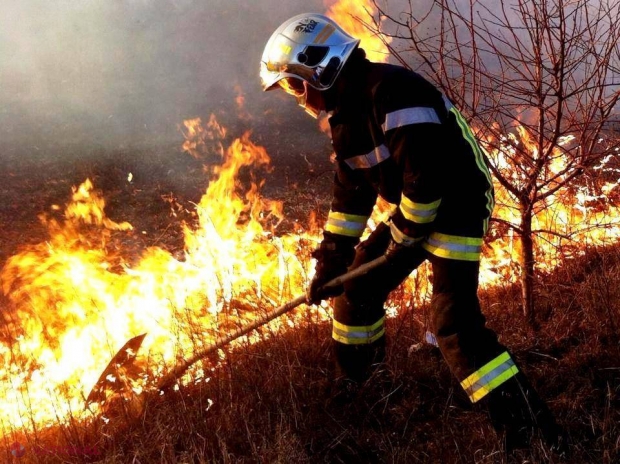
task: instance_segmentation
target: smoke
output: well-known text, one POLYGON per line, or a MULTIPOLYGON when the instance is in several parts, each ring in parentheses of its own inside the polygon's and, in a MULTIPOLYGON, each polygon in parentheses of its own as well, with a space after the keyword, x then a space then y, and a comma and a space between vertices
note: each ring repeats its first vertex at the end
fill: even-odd
POLYGON ((258 65, 262 49, 273 30, 288 17, 306 11, 324 11, 322 2, 297 0, 285 2, 274 0, 247 2, 236 0, 3 0, 0 4, 0 16, 4 25, 0 31, 0 154, 15 147, 38 148, 53 144, 73 144, 112 147, 166 142, 180 138, 176 127, 185 118, 207 115, 219 109, 234 111, 237 85, 243 92, 249 112, 261 114, 274 99, 261 94, 258 78, 258 65))

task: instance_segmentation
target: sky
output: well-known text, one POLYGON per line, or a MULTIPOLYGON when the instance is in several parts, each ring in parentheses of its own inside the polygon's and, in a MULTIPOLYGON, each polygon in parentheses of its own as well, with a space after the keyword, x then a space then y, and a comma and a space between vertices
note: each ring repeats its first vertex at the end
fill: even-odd
MULTIPOLYGON (((261 92, 258 74, 260 57, 267 39, 282 22, 294 15, 307 11, 326 12, 323 0, 264 0, 254 1, 228 0, 0 0, 0 155, 17 150, 38 151, 50 146, 95 146, 110 150, 135 146, 173 143, 182 137, 178 127, 185 119, 235 111, 235 98, 240 91, 256 124, 279 112, 282 118, 304 116, 289 98, 261 92)), ((415 17, 426 14, 431 0, 413 0, 415 17)), ((389 0, 389 13, 407 10, 408 0, 389 0)))
POLYGON ((0 157, 3 151, 56 144, 65 145, 91 144, 111 149, 150 143, 165 143, 179 138, 178 125, 185 119, 235 107, 235 96, 241 91, 250 112, 260 114, 268 107, 273 98, 261 92, 258 76, 259 62, 264 44, 278 25, 293 15, 308 11, 325 11, 321 0, 263 0, 255 2, 227 0, 2 0, 0 6, 0 157))

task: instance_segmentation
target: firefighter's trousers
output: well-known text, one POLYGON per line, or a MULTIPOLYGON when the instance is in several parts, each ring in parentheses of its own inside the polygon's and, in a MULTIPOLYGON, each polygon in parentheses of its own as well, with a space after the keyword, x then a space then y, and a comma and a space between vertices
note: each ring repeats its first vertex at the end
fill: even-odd
MULTIPOLYGON (((478 284, 479 262, 440 258, 418 246, 402 259, 345 284, 345 293, 335 299, 333 327, 334 352, 341 374, 353 380, 362 381, 367 379, 375 365, 383 360, 385 348, 384 305, 389 293, 394 289, 418 266, 427 259, 431 262, 433 274, 433 294, 431 302, 431 327, 441 351, 452 372, 471 401, 475 403, 485 398, 493 425, 500 430, 511 428, 518 430, 533 429, 537 425, 542 429, 555 427, 555 423, 548 409, 529 384, 506 348, 498 342, 496 334, 485 326, 485 319, 481 311, 477 294, 478 284)), ((389 228, 381 225, 358 248, 352 269, 385 253, 391 238, 389 228)))

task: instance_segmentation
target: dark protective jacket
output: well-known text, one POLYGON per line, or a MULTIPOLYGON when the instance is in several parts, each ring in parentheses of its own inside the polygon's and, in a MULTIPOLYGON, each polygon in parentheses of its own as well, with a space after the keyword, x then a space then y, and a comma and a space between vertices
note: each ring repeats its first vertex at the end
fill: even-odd
POLYGON ((334 99, 330 121, 337 164, 332 205, 325 228, 325 239, 357 241, 363 232, 378 195, 394 205, 389 223, 395 240, 406 245, 420 244, 429 252, 445 258, 474 261, 479 259, 481 244, 493 206, 493 187, 482 151, 461 114, 435 87, 419 75, 399 66, 375 63, 363 59, 343 71, 342 82, 334 99))
POLYGON ((389 222, 390 230, 380 224, 367 240, 357 248, 353 269, 385 253, 393 240, 413 246, 403 255, 408 259, 395 261, 389 266, 374 270, 346 284, 344 293, 335 299, 332 336, 338 365, 346 377, 360 381, 366 380, 374 366, 382 362, 386 337, 384 304, 388 294, 423 260, 430 259, 433 271, 433 297, 431 301, 431 329, 448 364, 472 402, 487 398, 493 424, 500 433, 506 432, 506 441, 527 445, 531 429, 538 426, 549 446, 557 445, 560 432, 549 410, 530 385, 494 332, 486 327, 477 296, 480 248, 493 206, 493 189, 482 151, 460 113, 429 83, 417 74, 396 66, 372 63, 359 59, 340 77, 330 102, 332 135, 337 161, 334 196, 325 232, 327 242, 337 253, 339 242, 358 243, 378 194, 395 206, 389 222))

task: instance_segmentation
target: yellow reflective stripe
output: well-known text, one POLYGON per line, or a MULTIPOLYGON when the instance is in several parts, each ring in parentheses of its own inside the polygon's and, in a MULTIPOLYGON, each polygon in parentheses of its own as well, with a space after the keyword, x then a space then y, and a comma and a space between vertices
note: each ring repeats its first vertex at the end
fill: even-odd
POLYGON ((429 223, 434 221, 436 217, 436 213, 427 215, 421 215, 413 213, 401 204, 399 208, 404 217, 408 220, 417 223, 422 224, 429 223))
POLYGON ((511 359, 508 352, 504 352, 474 372, 461 382, 462 387, 466 389, 470 388, 474 384, 481 378, 500 365, 509 359, 511 359))
POLYGON ((441 199, 431 203, 421 203, 413 202, 403 194, 401 198, 401 202, 399 208, 405 218, 410 221, 421 224, 433 222, 436 217, 438 208, 441 202, 441 199))
POLYGON ((385 333, 385 328, 382 328, 381 331, 374 335, 369 338, 351 338, 345 337, 334 332, 332 334, 332 338, 336 341, 343 344, 352 345, 370 344, 381 338, 385 333))
POLYGON ((402 232, 394 223, 393 221, 389 220, 389 225, 392 237, 395 242, 402 245, 407 246, 411 246, 420 241, 424 239, 424 237, 419 237, 417 238, 411 237, 402 232))
MULTIPOLYGON (((490 172, 484 160, 484 156, 482 147, 477 142, 471 129, 460 112, 450 103, 449 110, 455 117, 464 138, 470 145, 473 151, 475 160, 478 167, 484 174, 489 184, 489 189, 486 191, 485 195, 487 199, 487 209, 490 218, 495 204, 493 192, 493 184, 490 172)), ((486 220, 484 225, 485 233, 488 227, 488 220, 486 220)))
POLYGON ((325 229, 329 232, 352 237, 361 237, 363 234, 369 216, 366 216, 330 211, 325 229))
POLYGON ((414 202, 408 198, 403 194, 401 198, 401 203, 408 207, 413 209, 426 211, 431 210, 436 210, 441 203, 441 199, 430 203, 420 203, 414 202))
POLYGON ((351 326, 341 323, 335 319, 333 319, 333 326, 343 331, 348 332, 372 331, 378 328, 384 324, 385 317, 381 317, 378 321, 369 326, 351 326))
POLYGON ((478 237, 467 237, 451 235, 435 232, 431 234, 431 237, 436 238, 437 240, 459 244, 463 245, 476 246, 481 246, 483 242, 483 239, 478 237))
POLYGON ((361 344, 370 344, 382 337, 385 333, 385 329, 384 325, 385 317, 381 317, 378 321, 371 325, 367 326, 349 326, 341 323, 334 319, 333 322, 332 338, 341 343, 350 345, 361 344))
POLYGON ((518 369, 516 366, 512 366, 505 371, 501 374, 496 377, 489 383, 485 386, 480 388, 470 395, 470 400, 474 403, 480 400, 490 392, 511 378, 518 373, 518 369))
POLYGON ((477 238, 456 236, 434 232, 433 231, 422 245, 425 249, 436 256, 450 259, 470 261, 479 261, 483 242, 482 238, 477 238))
POLYGON ((489 362, 473 373, 461 382, 461 386, 467 393, 472 402, 476 402, 485 396, 490 392, 518 373, 518 369, 507 351, 500 355, 489 362))
POLYGON ((348 221, 358 222, 366 224, 368 217, 369 216, 350 214, 340 212, 330 211, 329 214, 329 218, 331 218, 348 221))

